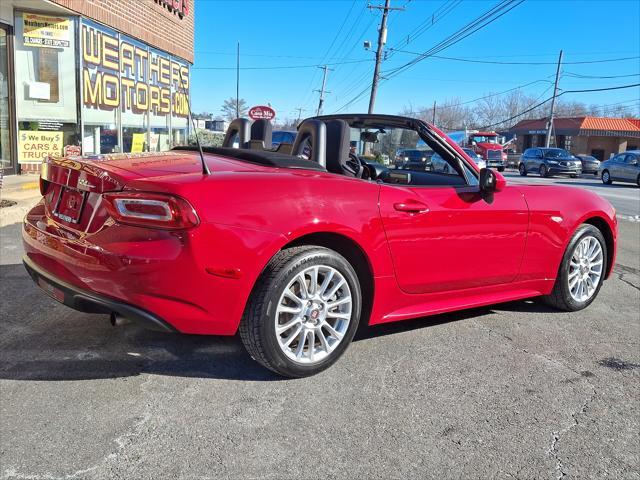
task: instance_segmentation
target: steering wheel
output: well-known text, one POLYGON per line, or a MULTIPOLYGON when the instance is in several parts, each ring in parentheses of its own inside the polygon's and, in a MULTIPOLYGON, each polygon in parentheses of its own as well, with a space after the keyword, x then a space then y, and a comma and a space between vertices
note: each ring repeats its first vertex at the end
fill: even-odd
POLYGON ((349 160, 344 164, 344 168, 345 168, 351 173, 352 173, 355 178, 363 178, 363 174, 365 169, 362 164, 358 156, 352 153, 349 153, 349 160))

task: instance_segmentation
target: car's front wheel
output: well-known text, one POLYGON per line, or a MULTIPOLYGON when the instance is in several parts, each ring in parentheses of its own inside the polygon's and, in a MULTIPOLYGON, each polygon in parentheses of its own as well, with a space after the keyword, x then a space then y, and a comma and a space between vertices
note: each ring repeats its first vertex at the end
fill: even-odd
POLYGON ((497 168, 498 172, 503 172, 505 171, 505 167, 503 166, 497 168))
POLYGON ((602 285, 607 266, 607 249, 605 240, 600 230, 589 224, 582 224, 571 238, 562 260, 552 292, 543 298, 546 303, 556 308, 567 311, 576 311, 587 307, 596 297, 602 285))
POLYGON ((526 176, 527 174, 527 170, 524 164, 522 162, 519 166, 519 174, 522 176, 526 176))
POLYGON ((608 185, 612 184, 612 182, 609 171, 607 170, 605 170, 602 172, 601 179, 603 183, 608 185))
POLYGON ((545 165, 541 165, 539 169, 539 175, 542 177, 547 177, 548 175, 548 171, 546 166, 545 165))
POLYGON ((361 290, 357 275, 348 261, 335 251, 320 246, 302 246, 286 249, 278 253, 267 266, 253 290, 240 325, 240 336, 249 354, 262 365, 281 375, 289 377, 302 377, 315 374, 329 367, 344 353, 357 330, 361 308, 361 290))

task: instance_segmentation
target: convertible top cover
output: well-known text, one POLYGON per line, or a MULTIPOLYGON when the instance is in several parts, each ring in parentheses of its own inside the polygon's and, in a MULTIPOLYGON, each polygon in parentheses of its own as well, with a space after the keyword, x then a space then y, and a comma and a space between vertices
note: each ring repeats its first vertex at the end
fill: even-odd
MULTIPOLYGON (((297 157, 276 152, 257 150, 252 150, 223 147, 201 147, 204 153, 223 156, 261 165, 283 168, 297 168, 323 171, 327 171, 324 167, 315 162, 297 157)), ((199 150, 194 146, 177 146, 171 150, 191 151, 196 152, 199 150)))

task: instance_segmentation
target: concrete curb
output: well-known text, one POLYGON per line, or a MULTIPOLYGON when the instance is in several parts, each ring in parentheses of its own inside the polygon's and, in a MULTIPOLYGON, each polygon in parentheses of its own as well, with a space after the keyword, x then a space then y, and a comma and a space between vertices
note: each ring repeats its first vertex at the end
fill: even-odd
POLYGON ((19 199, 12 198, 11 200, 17 201, 17 204, 10 207, 0 208, 0 228, 17 223, 21 222, 28 211, 39 201, 41 197, 38 190, 37 196, 32 196, 27 198, 19 199))

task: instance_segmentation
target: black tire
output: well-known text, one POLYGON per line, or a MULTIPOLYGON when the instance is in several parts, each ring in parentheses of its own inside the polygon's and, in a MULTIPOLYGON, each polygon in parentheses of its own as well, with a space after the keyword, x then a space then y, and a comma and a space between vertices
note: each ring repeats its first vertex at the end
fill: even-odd
POLYGON ((526 166, 522 163, 521 162, 518 168, 521 176, 526 176, 527 174, 526 166))
POLYGON ((607 251, 606 242, 602 233, 599 229, 592 225, 588 224, 582 224, 576 231, 572 237, 563 256, 562 260, 552 292, 548 295, 542 297, 543 301, 547 304, 560 310, 567 311, 577 311, 585 308, 593 302, 597 296, 604 280, 605 273, 607 270, 607 251), (575 249, 579 242, 587 236, 592 236, 599 242, 602 249, 603 255, 602 275, 593 295, 588 299, 581 302, 576 300, 571 296, 568 283, 569 265, 575 249))
POLYGON ((637 183, 636 181, 638 187, 640 187, 640 175, 638 175, 637 179, 637 183))
POLYGON ((610 176, 610 172, 607 170, 603 170, 601 178, 603 183, 603 184, 610 185, 613 183, 610 176))
POLYGON ((545 165, 541 165, 539 169, 539 176, 545 178, 549 176, 548 173, 547 167, 545 165))
POLYGON ((578 175, 577 175, 573 174, 575 175, 570 175, 570 178, 578 178, 578 175))
POLYGON ((505 167, 503 166, 501 167, 499 167, 497 168, 498 172, 503 172, 505 171, 505 167))
POLYGON ((285 377, 298 378, 316 374, 329 367, 341 356, 349 345, 358 327, 362 302, 361 289, 356 272, 347 260, 335 251, 323 247, 310 245, 290 248, 281 251, 272 258, 255 285, 248 302, 239 329, 240 336, 246 349, 252 358, 265 367, 285 377), (275 312, 282 293, 292 279, 305 269, 318 265, 331 266, 344 277, 350 289, 352 300, 351 317, 346 331, 340 343, 322 361, 309 365, 295 362, 286 356, 279 345, 275 328, 275 312))

